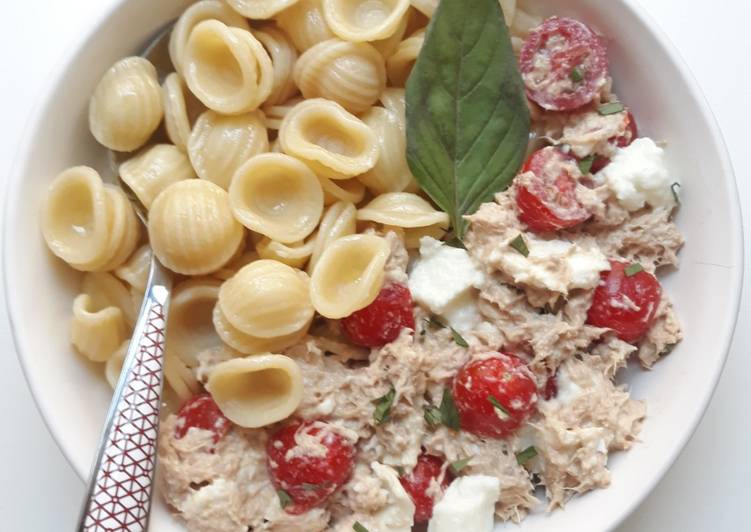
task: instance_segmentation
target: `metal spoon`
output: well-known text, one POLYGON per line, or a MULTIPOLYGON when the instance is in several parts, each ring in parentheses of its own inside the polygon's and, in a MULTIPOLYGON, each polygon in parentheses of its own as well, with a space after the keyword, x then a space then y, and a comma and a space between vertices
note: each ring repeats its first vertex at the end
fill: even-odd
MULTIPOLYGON (((121 531, 140 532, 147 530, 149 518, 156 461, 160 406, 162 402, 164 350, 172 277, 152 254, 149 277, 143 301, 117 386, 114 392, 97 452, 77 530, 89 532, 121 531)), ((167 50, 172 24, 161 30, 145 49, 142 56, 150 60, 162 78, 172 71, 167 50)), ((125 184, 118 179, 119 184, 129 197, 141 222, 147 225, 147 211, 125 184)), ((118 154, 111 153, 111 162, 117 175, 118 154)))

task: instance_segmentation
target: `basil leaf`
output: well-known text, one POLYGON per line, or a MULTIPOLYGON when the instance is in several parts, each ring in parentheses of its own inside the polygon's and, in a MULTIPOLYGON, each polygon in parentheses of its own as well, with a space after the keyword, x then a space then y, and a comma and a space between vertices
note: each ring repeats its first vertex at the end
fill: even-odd
POLYGON ((461 347, 467 348, 469 345, 467 341, 462 337, 460 333, 456 331, 453 327, 449 327, 450 331, 451 331, 452 337, 455 343, 461 347))
POLYGON ((451 469, 455 474, 459 474, 461 470, 466 467, 473 457, 472 456, 456 461, 450 464, 451 469))
POLYGON ((450 217, 456 236, 462 239, 467 224, 462 215, 474 213, 481 203, 490 201, 496 193, 508 187, 523 162, 529 136, 530 120, 525 91, 501 8, 498 0, 441 0, 429 25, 423 46, 406 86, 407 142, 407 158, 410 167, 420 186, 450 217))
POLYGON ((440 407, 441 417, 443 424, 447 427, 456 430, 460 430, 460 416, 455 404, 455 402, 450 390, 446 388, 444 390, 440 407))
POLYGON ((304 482, 301 484, 301 488, 306 491, 316 491, 322 489, 328 489, 333 485, 331 481, 325 481, 321 483, 310 483, 304 482))
POLYGON ((620 102, 612 102, 603 104, 598 107, 598 111, 600 115, 605 116, 619 113, 624 111, 625 109, 624 105, 620 102))
POLYGON ((680 198, 678 192, 676 188, 680 189, 681 188, 681 184, 677 182, 674 182, 671 186, 671 191, 675 200, 676 204, 676 205, 680 206, 681 204, 680 198))
POLYGON ((640 263, 632 263, 624 269, 624 272, 626 277, 630 277, 639 273, 643 271, 644 271, 644 269, 640 263))
POLYGON ((524 239, 522 234, 520 234, 508 244, 518 252, 525 257, 529 257, 529 250, 524 239))
POLYGON ((518 465, 522 465, 531 459, 537 456, 538 452, 534 446, 531 446, 516 454, 516 458, 518 465))
POLYGON ((425 421, 430 428, 434 428, 442 423, 442 414, 440 409, 433 405, 424 407, 424 417, 425 421))
POLYGON ((459 332, 445 323, 435 316, 431 316, 430 318, 425 318, 424 321, 427 326, 438 328, 447 328, 451 331, 452 337, 454 342, 461 347, 469 347, 468 343, 459 332))
POLYGON ((577 83, 583 81, 584 77, 584 75, 582 71, 579 66, 575 66, 572 70, 570 74, 570 78, 573 82, 577 83))
POLYGON ((510 417, 510 413, 508 411, 498 400, 498 399, 491 395, 488 396, 488 401, 498 410, 501 415, 503 419, 507 419, 510 417))
POLYGON ((353 527, 352 527, 355 532, 369 532, 369 530, 363 525, 357 521, 353 524, 353 527))
POLYGON ((278 496, 281 508, 283 509, 290 505, 293 501, 290 495, 286 491, 282 489, 278 489, 276 492, 278 496))
POLYGON ((396 392, 392 385, 390 390, 383 396, 372 402, 376 405, 374 412, 374 419, 377 425, 379 425, 388 420, 390 416, 390 412, 394 401, 396 392))
POLYGON ((592 168, 595 159, 595 155, 591 155, 579 161, 578 165, 579 169, 584 176, 588 175, 592 168))

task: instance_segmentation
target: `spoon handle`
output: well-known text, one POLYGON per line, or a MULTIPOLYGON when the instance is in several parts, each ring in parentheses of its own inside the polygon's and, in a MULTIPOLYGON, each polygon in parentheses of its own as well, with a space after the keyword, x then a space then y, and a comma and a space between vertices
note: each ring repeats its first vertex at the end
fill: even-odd
POLYGON ((77 530, 89 532, 119 531, 138 532, 147 530, 157 452, 157 444, 163 383, 164 346, 172 276, 152 257, 148 284, 140 312, 124 363, 120 378, 110 405, 89 483, 84 506, 77 530))

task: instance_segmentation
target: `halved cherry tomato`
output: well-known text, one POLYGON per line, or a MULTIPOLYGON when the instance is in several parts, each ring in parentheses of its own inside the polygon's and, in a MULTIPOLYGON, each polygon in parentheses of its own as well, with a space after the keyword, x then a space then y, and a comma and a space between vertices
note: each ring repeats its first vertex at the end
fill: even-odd
MULTIPOLYGON (((626 130, 624 134, 609 140, 611 143, 620 148, 624 148, 631 144, 634 140, 638 138, 638 129, 636 121, 633 115, 630 111, 627 111, 626 118, 626 130)), ((607 166, 610 162, 609 158, 597 155, 594 160, 590 172, 595 174, 607 166)))
POLYGON ((232 427, 231 421, 225 417, 209 393, 195 396, 184 403, 177 414, 177 422, 175 430, 175 438, 180 439, 184 437, 190 428, 197 428, 213 432, 214 434, 214 443, 218 443, 232 427))
POLYGON ((551 17, 530 32, 520 52, 520 66, 528 97, 545 109, 555 111, 571 111, 592 102, 605 83, 608 72, 608 60, 606 46, 603 39, 584 24, 571 18, 551 17))
POLYGON ((407 287, 397 282, 384 286, 375 300, 368 306, 343 319, 341 323, 344 331, 351 342, 357 345, 368 347, 379 347, 395 340, 403 328, 415 329, 415 322, 413 312, 413 304, 411 294, 407 287))
POLYGON ((531 173, 535 176, 517 187, 516 200, 520 220, 527 225, 533 232, 542 233, 573 227, 587 220, 591 215, 578 201, 575 194, 576 182, 571 173, 579 173, 575 158, 554 147, 547 147, 533 153, 523 167, 522 173, 531 173))
POLYGON ((630 265, 625 262, 610 260, 611 270, 601 273, 601 281, 594 293, 593 301, 588 313, 587 324, 612 329, 621 340, 631 343, 639 342, 654 323, 656 313, 661 297, 661 285, 655 276, 643 270, 629 276, 626 270, 630 265))
MULTIPOLYGON (((407 474, 400 476, 400 482, 409 495, 415 505, 415 512, 414 519, 415 523, 423 523, 428 521, 432 517, 434 502, 434 495, 429 494, 428 490, 433 480, 439 478, 444 462, 441 458, 423 453, 418 458, 417 463, 413 470, 407 474)), ((443 491, 448 487, 450 480, 448 471, 447 471, 440 485, 443 491)))

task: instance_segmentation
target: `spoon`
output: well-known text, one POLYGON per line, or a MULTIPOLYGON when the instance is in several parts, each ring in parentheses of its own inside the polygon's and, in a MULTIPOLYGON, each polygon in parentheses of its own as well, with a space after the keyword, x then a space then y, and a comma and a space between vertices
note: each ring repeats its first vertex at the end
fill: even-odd
MULTIPOLYGON (((121 531, 140 532, 147 530, 152 496, 163 384, 164 349, 172 279, 171 275, 152 254, 149 276, 143 300, 118 383, 114 392, 98 448, 77 530, 89 532, 121 531)), ((141 57, 151 60, 162 78, 173 70, 167 52, 172 23, 161 30, 145 49, 141 57)), ((131 201, 142 224, 147 225, 147 211, 128 187, 118 178, 119 184, 131 201)), ((116 174, 120 155, 110 152, 110 160, 116 174)))

